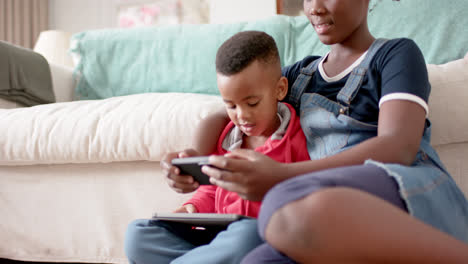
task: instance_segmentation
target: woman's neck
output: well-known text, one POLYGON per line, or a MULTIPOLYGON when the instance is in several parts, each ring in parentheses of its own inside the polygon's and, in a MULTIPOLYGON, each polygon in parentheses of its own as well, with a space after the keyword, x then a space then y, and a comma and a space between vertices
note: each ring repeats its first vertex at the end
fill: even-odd
POLYGON ((367 29, 359 34, 357 32, 343 42, 332 45, 330 51, 326 60, 323 64, 323 68, 328 76, 334 76, 346 69, 356 61, 361 55, 367 51, 374 41, 375 39, 367 29))
POLYGON ((357 29, 349 36, 345 39, 339 43, 331 45, 331 49, 330 54, 332 57, 343 58, 356 56, 358 57, 366 51, 371 46, 375 39, 370 32, 366 23, 365 22, 362 26, 357 29))

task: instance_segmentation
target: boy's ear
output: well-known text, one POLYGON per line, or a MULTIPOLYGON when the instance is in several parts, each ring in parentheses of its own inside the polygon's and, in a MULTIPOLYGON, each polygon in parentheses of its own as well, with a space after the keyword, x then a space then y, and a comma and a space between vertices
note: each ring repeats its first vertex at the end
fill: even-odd
POLYGON ((277 90, 276 88, 277 96, 277 100, 280 101, 284 99, 287 94, 288 90, 288 80, 286 77, 282 76, 277 83, 277 90))

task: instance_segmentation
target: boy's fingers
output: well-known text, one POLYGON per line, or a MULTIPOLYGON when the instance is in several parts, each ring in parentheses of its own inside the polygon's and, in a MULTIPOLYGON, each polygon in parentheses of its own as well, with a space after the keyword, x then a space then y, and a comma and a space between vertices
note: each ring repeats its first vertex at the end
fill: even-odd
POLYGON ((199 186, 197 182, 192 183, 190 184, 171 181, 169 184, 174 191, 181 193, 186 193, 195 191, 198 187, 199 186))
POLYGON ((187 211, 187 209, 183 206, 181 207, 180 207, 173 211, 173 213, 186 213, 187 211))
POLYGON ((172 166, 171 161, 173 160, 171 159, 177 158, 178 154, 179 153, 173 152, 171 153, 169 153, 163 157, 163 158, 160 162, 160 166, 164 169, 169 170, 172 166))
POLYGON ((171 164, 164 161, 161 161, 160 163, 161 169, 162 167, 165 178, 170 179, 174 178, 180 174, 180 169, 176 167, 171 164))
POLYGON ((187 212, 190 213, 196 213, 197 211, 196 207, 192 204, 188 204, 183 207, 185 207, 187 212))
POLYGON ((188 175, 184 175, 172 174, 169 178, 176 183, 187 184, 192 184, 196 182, 192 176, 188 175))
POLYGON ((196 150, 192 149, 187 149, 183 151, 178 154, 178 157, 181 158, 194 156, 198 156, 198 152, 196 150))

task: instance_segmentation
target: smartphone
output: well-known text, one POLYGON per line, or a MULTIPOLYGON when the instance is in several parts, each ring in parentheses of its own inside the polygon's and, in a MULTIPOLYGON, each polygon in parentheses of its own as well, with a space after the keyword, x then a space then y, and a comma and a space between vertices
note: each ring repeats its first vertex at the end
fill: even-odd
POLYGON ((201 185, 210 185, 209 176, 205 174, 200 170, 203 165, 209 165, 208 160, 208 156, 197 156, 199 157, 176 158, 171 161, 172 165, 173 165, 179 168, 182 174, 190 175, 201 185))

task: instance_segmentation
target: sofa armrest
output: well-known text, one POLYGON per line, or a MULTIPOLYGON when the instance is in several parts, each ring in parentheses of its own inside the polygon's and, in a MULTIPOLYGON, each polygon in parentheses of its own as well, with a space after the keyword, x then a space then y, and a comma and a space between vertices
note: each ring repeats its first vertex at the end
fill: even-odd
POLYGON ((56 98, 56 102, 66 102, 73 101, 75 97, 74 94, 76 83, 75 79, 73 75, 73 68, 68 67, 66 66, 53 63, 49 63, 50 68, 52 77, 52 82, 54 93, 56 98))
MULTIPOLYGON (((69 67, 52 63, 49 63, 52 79, 52 83, 54 94, 55 94, 56 102, 68 102, 74 100, 74 92, 76 84, 75 79, 73 75, 73 69, 69 67)), ((23 107, 25 106, 20 103, 0 98, 0 109, 11 109, 23 107)))

